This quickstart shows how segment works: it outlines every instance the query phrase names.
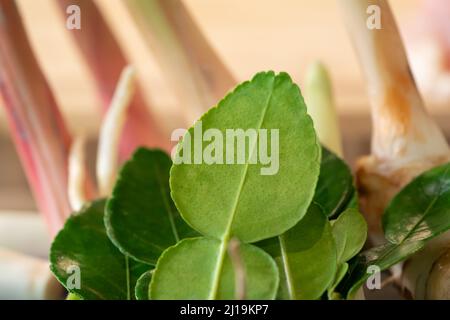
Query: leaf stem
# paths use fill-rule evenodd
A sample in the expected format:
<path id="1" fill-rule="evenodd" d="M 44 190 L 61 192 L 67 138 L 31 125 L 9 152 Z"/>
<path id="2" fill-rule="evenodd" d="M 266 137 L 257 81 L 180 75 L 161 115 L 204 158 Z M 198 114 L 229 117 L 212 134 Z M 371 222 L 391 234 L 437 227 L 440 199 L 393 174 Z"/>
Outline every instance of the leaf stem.
<path id="1" fill-rule="evenodd" d="M 234 268 L 235 284 L 235 294 L 236 300 L 245 300 L 246 294 L 246 278 L 245 267 L 241 256 L 240 249 L 240 241 L 236 238 L 231 238 L 229 245 L 229 255 L 232 262 Z"/>
<path id="2" fill-rule="evenodd" d="M 283 263 L 284 269 L 286 276 L 286 280 L 290 298 L 295 301 L 297 298 L 296 296 L 292 278 L 291 272 L 289 266 L 288 257 L 286 253 L 286 246 L 284 240 L 283 235 L 279 235 L 278 240 L 280 245 L 280 249 L 282 256 Z"/>
<path id="3" fill-rule="evenodd" d="M 221 241 L 218 257 L 214 272 L 213 273 L 213 281 L 210 293 L 209 300 L 216 300 L 218 294 L 220 282 L 220 275 L 222 271 L 224 261 L 226 256 L 229 239 L 227 238 Z"/>
<path id="4" fill-rule="evenodd" d="M 131 285 L 130 274 L 129 257 L 126 255 L 124 255 L 125 262 L 126 276 L 127 295 L 127 300 L 131 300 Z"/>

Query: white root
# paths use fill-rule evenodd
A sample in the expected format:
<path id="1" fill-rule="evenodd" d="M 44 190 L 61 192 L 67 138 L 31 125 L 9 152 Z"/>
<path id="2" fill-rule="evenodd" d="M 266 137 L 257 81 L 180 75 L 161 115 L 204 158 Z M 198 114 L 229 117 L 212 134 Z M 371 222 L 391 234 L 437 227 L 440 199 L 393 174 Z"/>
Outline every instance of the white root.
<path id="1" fill-rule="evenodd" d="M 338 118 L 332 92 L 331 82 L 326 68 L 321 63 L 317 62 L 309 67 L 305 83 L 305 98 L 308 109 L 308 114 L 312 117 L 317 135 L 322 144 L 338 155 L 342 157 L 343 153 L 342 140 L 340 131 Z"/>
<path id="2" fill-rule="evenodd" d="M 100 196 L 107 196 L 111 193 L 116 177 L 118 162 L 118 147 L 122 130 L 124 126 L 127 114 L 127 109 L 129 105 L 135 89 L 135 71 L 131 66 L 127 66 L 122 73 L 117 86 L 109 108 L 105 116 L 100 130 L 96 170 L 98 184 Z"/>
<path id="3" fill-rule="evenodd" d="M 38 213 L 32 212 L 2 211 L 0 214 L 0 247 L 2 247 L 25 254 L 43 258 L 47 257 L 50 247 L 50 238 L 48 234 L 48 230 L 43 219 Z"/>
<path id="4" fill-rule="evenodd" d="M 86 202 L 87 198 L 85 192 L 86 175 L 85 154 L 85 137 L 77 137 L 73 143 L 70 150 L 68 162 L 68 193 L 69 201 L 74 212 L 79 211 Z"/>
<path id="5" fill-rule="evenodd" d="M 381 227 L 381 217 L 391 198 L 416 176 L 433 167 L 450 161 L 450 151 L 444 136 L 432 118 L 427 114 L 411 73 L 399 32 L 387 1 L 383 0 L 340 0 L 346 21 L 362 66 L 368 84 L 373 126 L 371 155 L 360 159 L 357 165 L 357 180 L 360 193 L 360 203 L 368 221 L 371 239 L 376 245 L 385 242 Z M 405 263 L 402 271 L 401 284 L 412 297 L 431 297 L 427 293 L 428 279 L 437 279 L 446 285 L 442 272 L 434 277 L 431 271 L 438 253 L 444 251 L 448 243 L 444 235 L 433 241 L 420 253 Z M 374 5 L 381 9 L 381 29 L 370 29 L 367 25 L 367 7 Z M 436 289 L 435 292 L 444 293 L 445 290 Z M 440 298 L 450 298 L 448 295 Z"/>
<path id="6" fill-rule="evenodd" d="M 428 278 L 425 298 L 435 300 L 450 299 L 450 251 L 448 248 L 434 263 Z"/>
<path id="7" fill-rule="evenodd" d="M 49 299 L 59 299 L 64 296 L 64 289 L 50 272 L 49 265 L 47 261 L 17 253 L 9 250 L 0 248 L 0 299 L 7 299 L 11 300 L 20 299 L 34 300 Z"/>
<path id="8" fill-rule="evenodd" d="M 440 257 L 444 256 L 449 254 L 450 242 L 450 233 L 447 232 L 427 243 L 426 247 L 405 262 L 403 268 L 399 284 L 404 294 L 408 297 L 415 299 L 430 299 L 433 295 L 434 299 L 441 299 L 443 298 L 450 299 L 450 279 L 445 280 L 445 273 L 442 275 L 443 263 L 439 263 Z M 447 294 L 443 296 L 438 297 L 436 293 L 439 292 L 444 293 L 438 288 L 447 287 Z M 446 264 L 447 272 L 450 270 L 450 265 Z"/>

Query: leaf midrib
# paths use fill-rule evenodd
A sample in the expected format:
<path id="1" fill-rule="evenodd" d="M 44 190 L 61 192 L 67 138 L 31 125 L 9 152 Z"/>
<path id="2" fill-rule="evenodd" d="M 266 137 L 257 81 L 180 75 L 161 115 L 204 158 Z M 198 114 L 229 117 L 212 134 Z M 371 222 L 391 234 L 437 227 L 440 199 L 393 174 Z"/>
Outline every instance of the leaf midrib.
<path id="1" fill-rule="evenodd" d="M 171 209 L 167 195 L 164 189 L 163 188 L 163 180 L 158 169 L 155 167 L 157 166 L 154 162 L 153 167 L 154 171 L 158 181 L 158 185 L 159 189 L 166 211 L 168 214 L 169 221 L 172 231 L 173 235 L 175 239 L 175 243 L 179 242 L 180 238 L 175 223 L 174 219 L 173 212 Z"/>
<path id="2" fill-rule="evenodd" d="M 418 225 L 423 222 L 428 213 L 427 213 L 434 205 L 441 193 L 442 183 L 439 187 L 439 190 L 438 195 L 434 196 L 433 199 L 430 204 L 425 211 L 425 213 L 421 218 L 414 226 L 405 236 L 400 242 L 396 243 L 389 242 L 392 246 L 382 254 L 381 255 L 377 257 L 375 261 L 380 261 L 384 259 L 392 253 L 397 248 L 404 244 L 408 239 L 411 234 L 415 231 Z M 446 177 L 449 171 L 449 167 L 447 167 L 443 175 L 445 177 Z M 430 238 L 427 238 L 423 239 L 417 240 L 417 242 L 422 242 Z"/>
<path id="3" fill-rule="evenodd" d="M 273 77 L 272 80 L 270 93 L 267 98 L 259 123 L 257 127 L 258 129 L 257 136 L 244 166 L 244 170 L 237 192 L 233 206 L 230 213 L 230 218 L 224 233 L 215 270 L 213 274 L 213 281 L 209 299 L 213 300 L 217 297 L 218 289 L 220 281 L 220 275 L 225 257 L 226 249 L 228 245 L 230 234 L 231 227 L 235 217 L 237 208 L 240 198 L 245 181 L 247 177 L 248 170 L 249 164 L 249 160 L 252 156 L 255 151 L 255 146 L 258 142 L 260 132 L 259 132 L 264 122 L 267 111 L 270 105 L 274 89 L 275 77 Z"/>
<path id="4" fill-rule="evenodd" d="M 280 248 L 282 259 L 284 269 L 286 277 L 286 281 L 289 294 L 289 295 L 292 300 L 296 300 L 295 287 L 294 289 L 295 283 L 294 285 L 295 281 L 292 278 L 292 273 L 290 269 L 289 261 L 285 243 L 283 235 L 282 235 L 278 237 L 279 239 Z"/>
<path id="5" fill-rule="evenodd" d="M 432 199 L 430 203 L 425 210 L 424 214 L 421 217 L 408 232 L 401 240 L 398 244 L 402 244 L 405 240 L 409 238 L 410 236 L 425 219 L 428 215 L 431 210 L 434 206 L 438 199 L 441 195 L 443 184 L 444 183 L 440 183 L 439 185 L 439 189 L 437 193 Z M 446 178 L 449 170 L 449 167 L 447 167 L 444 172 L 443 177 L 444 178 Z M 424 239 L 420 239 L 422 240 L 426 240 L 426 238 Z M 423 186 L 422 189 L 423 191 Z"/>
<path id="6" fill-rule="evenodd" d="M 126 277 L 127 295 L 127 300 L 131 300 L 131 286 L 130 275 L 129 260 L 128 256 L 124 255 L 125 259 L 125 265 Z"/>

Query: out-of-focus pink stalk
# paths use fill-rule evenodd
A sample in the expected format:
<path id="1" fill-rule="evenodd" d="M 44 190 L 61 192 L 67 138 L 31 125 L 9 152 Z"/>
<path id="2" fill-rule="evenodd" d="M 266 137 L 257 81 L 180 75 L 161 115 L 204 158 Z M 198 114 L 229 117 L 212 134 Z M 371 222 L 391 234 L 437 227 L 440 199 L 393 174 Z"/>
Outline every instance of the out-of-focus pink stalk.
<path id="1" fill-rule="evenodd" d="M 122 51 L 114 36 L 94 1 L 90 0 L 58 0 L 59 5 L 66 18 L 66 9 L 71 5 L 76 5 L 80 7 L 81 11 L 81 30 L 74 29 L 68 31 L 74 38 L 78 46 L 96 81 L 98 91 L 101 98 L 103 112 L 107 111 L 114 93 L 115 87 L 122 71 L 128 64 Z M 123 133 L 120 146 L 120 159 L 125 159 L 139 146 L 161 147 L 168 150 L 170 143 L 169 136 L 164 136 L 161 131 L 156 120 L 151 115 L 145 104 L 143 96 L 138 88 L 132 101 L 128 111 L 127 121 Z"/>
<path id="2" fill-rule="evenodd" d="M 125 0 L 124 4 L 129 8 L 130 12 L 135 19 L 148 44 L 153 51 L 158 62 L 161 66 L 164 74 L 177 95 L 180 102 L 184 109 L 183 113 L 189 125 L 208 109 L 216 104 L 235 84 L 234 78 L 207 41 L 181 0 Z"/>
<path id="3" fill-rule="evenodd" d="M 67 195 L 67 161 L 68 151 L 71 140 L 48 84 L 36 60 L 30 45 L 15 2 L 11 0 L 0 0 L 0 90 L 13 138 L 39 209 L 43 213 L 50 230 L 53 235 L 61 228 L 71 211 Z"/>
<path id="4" fill-rule="evenodd" d="M 450 12 L 450 2 L 447 0 L 422 0 L 421 13 L 427 21 L 427 27 L 433 32 L 440 44 L 441 48 L 444 52 L 443 54 L 445 58 L 445 66 L 446 70 L 450 70 L 450 18 L 449 20 Z"/>

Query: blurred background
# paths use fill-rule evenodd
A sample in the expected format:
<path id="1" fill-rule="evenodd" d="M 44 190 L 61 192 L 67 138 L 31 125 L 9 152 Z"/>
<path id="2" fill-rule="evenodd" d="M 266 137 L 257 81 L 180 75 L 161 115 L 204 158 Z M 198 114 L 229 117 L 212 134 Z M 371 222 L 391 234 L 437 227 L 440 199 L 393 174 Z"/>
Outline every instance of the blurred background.
<path id="1" fill-rule="evenodd" d="M 368 152 L 370 145 L 370 126 L 369 107 L 363 79 L 337 4 L 335 0 L 185 0 L 186 5 L 211 44 L 239 82 L 248 79 L 255 73 L 262 70 L 287 71 L 301 87 L 309 64 L 320 59 L 328 68 L 333 81 L 335 97 L 344 136 L 346 158 L 352 166 L 357 157 Z M 93 81 L 74 44 L 56 4 L 51 0 L 18 0 L 19 6 L 34 49 L 72 132 L 84 132 L 90 137 L 90 149 L 93 150 L 100 121 L 99 98 L 94 90 Z M 109 24 L 128 58 L 137 68 L 140 77 L 146 87 L 145 96 L 155 113 L 170 122 L 171 118 L 177 118 L 177 102 L 164 79 L 162 71 L 152 58 L 152 53 L 142 40 L 140 34 L 120 0 L 97 0 Z M 427 69 L 427 63 L 435 64 L 440 55 L 433 51 L 435 47 L 432 41 L 430 19 L 425 10 L 428 1 L 414 0 L 393 0 L 391 4 L 411 57 L 414 71 L 419 73 Z M 0 210 L 35 210 L 35 205 L 9 135 L 4 113 L 0 107 Z M 424 95 L 428 108 L 450 137 L 450 107 L 445 99 L 433 99 L 437 96 L 431 92 Z"/>

